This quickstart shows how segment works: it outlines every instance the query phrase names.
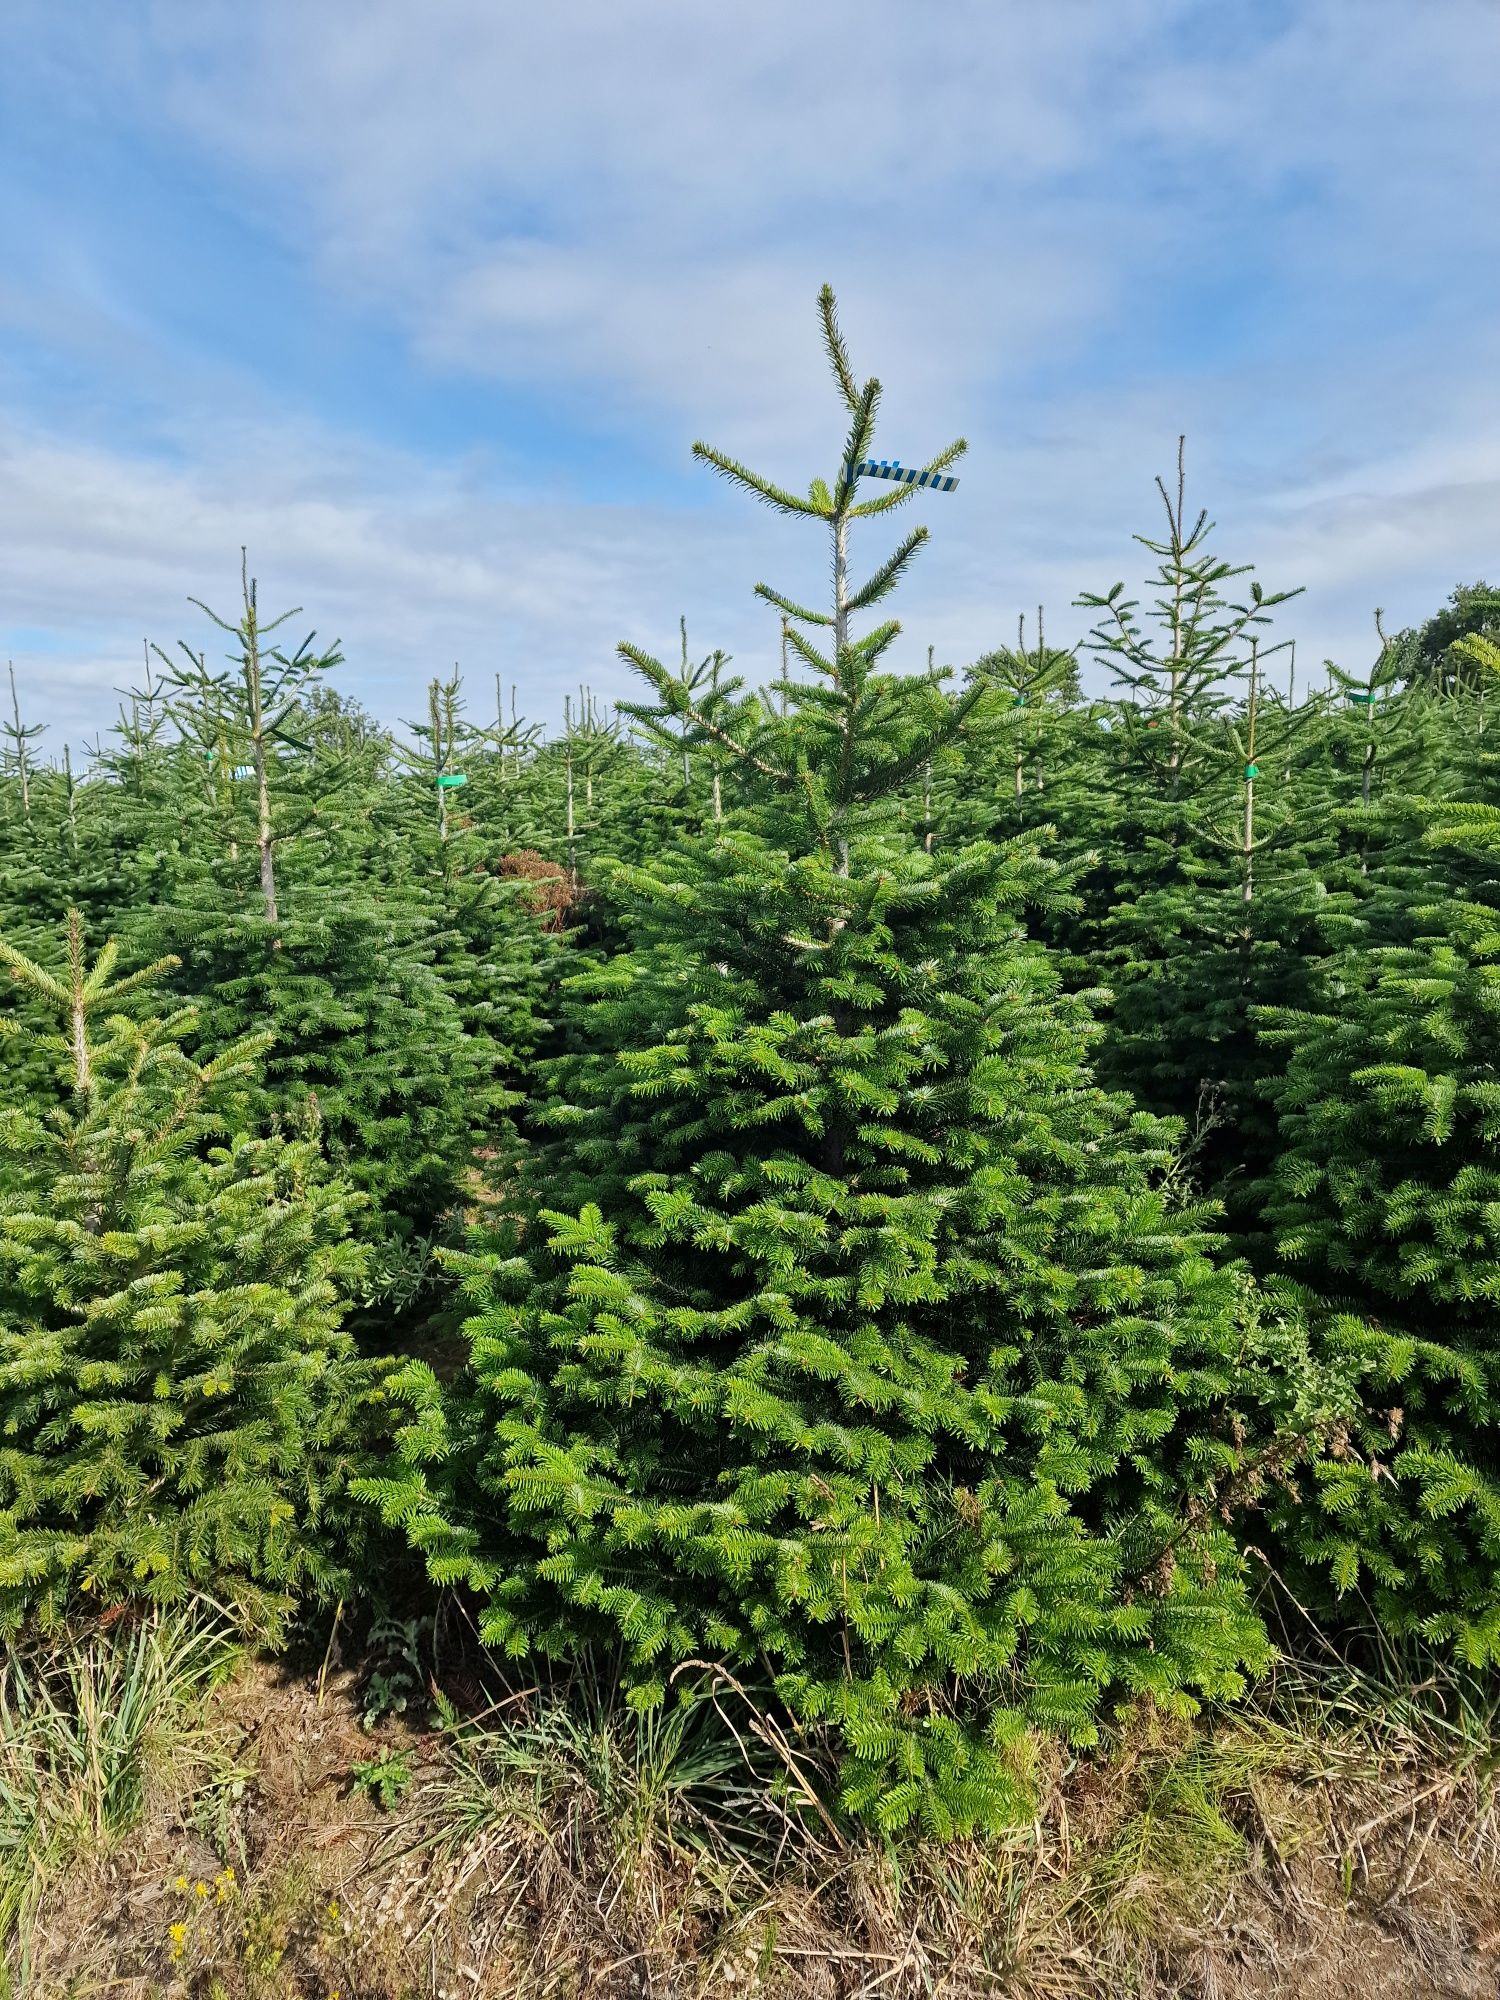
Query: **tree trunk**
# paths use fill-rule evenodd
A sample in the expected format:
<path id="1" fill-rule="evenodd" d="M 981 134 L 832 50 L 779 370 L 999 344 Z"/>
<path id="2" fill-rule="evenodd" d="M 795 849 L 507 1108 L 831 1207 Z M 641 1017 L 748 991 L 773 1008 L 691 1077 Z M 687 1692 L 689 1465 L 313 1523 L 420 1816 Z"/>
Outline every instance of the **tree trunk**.
<path id="1" fill-rule="evenodd" d="M 274 924 L 279 921 L 274 868 L 274 851 L 265 748 L 263 741 L 258 736 L 254 745 L 257 785 L 259 869 L 260 886 L 267 921 Z"/>
<path id="2" fill-rule="evenodd" d="M 854 704 L 852 690 L 844 685 L 844 657 L 847 647 L 848 611 L 847 599 L 848 535 L 847 516 L 838 514 L 833 524 L 834 621 L 833 632 L 833 662 L 835 683 L 844 697 L 842 732 L 843 742 L 840 764 L 838 855 L 838 873 L 849 875 L 849 849 L 844 815 L 853 737 Z"/>

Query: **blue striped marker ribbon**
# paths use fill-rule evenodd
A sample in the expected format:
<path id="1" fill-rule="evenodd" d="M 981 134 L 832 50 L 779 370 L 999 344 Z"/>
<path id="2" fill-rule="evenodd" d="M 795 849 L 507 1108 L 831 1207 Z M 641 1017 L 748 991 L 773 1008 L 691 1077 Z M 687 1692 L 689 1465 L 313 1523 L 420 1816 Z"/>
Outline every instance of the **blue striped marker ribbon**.
<path id="1" fill-rule="evenodd" d="M 895 461 L 865 459 L 855 467 L 856 476 L 872 476 L 942 492 L 950 492 L 956 489 L 959 482 L 957 477 L 936 472 L 905 468 Z"/>

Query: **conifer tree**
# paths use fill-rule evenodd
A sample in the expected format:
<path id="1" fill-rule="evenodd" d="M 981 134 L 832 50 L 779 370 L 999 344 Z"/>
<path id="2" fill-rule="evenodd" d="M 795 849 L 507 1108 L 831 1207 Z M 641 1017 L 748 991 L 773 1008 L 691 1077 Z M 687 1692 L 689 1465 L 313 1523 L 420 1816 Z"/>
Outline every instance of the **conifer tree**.
<path id="1" fill-rule="evenodd" d="M 24 741 L 15 757 L 9 782 L 0 781 L 0 934 L 56 971 L 63 960 L 62 936 L 69 908 L 79 907 L 92 928 L 120 893 L 117 846 L 110 838 L 110 789 L 75 772 L 70 747 L 64 747 L 61 769 L 30 761 Z M 0 1103 L 22 1104 L 50 1099 L 55 1093 L 51 1068 L 31 1038 L 18 1036 L 10 1042 L 9 1061 L 0 1067 Z M 39 1003 L 23 986 L 0 982 L 0 1017 L 35 1027 L 46 1020 Z M 27 742 L 41 734 L 40 725 L 24 726 Z"/>
<path id="2" fill-rule="evenodd" d="M 1043 610 L 1038 606 L 1036 617 L 1036 645 L 1028 647 L 1024 614 L 1018 624 L 1017 645 L 988 656 L 981 666 L 994 691 L 995 720 L 1006 739 L 1003 755 L 1010 767 L 1010 795 L 1016 809 L 1029 791 L 1044 794 L 1048 785 L 1043 730 L 1039 725 L 1063 703 L 1078 697 L 1078 672 L 1076 652 L 1047 646 Z"/>
<path id="3" fill-rule="evenodd" d="M 741 677 L 727 674 L 728 655 L 716 648 L 695 664 L 689 658 L 686 618 L 681 621 L 681 656 L 670 698 L 619 702 L 617 712 L 635 726 L 643 743 L 658 754 L 663 772 L 675 777 L 680 763 L 681 776 L 674 830 L 721 822 L 725 816 L 725 777 L 735 771 L 738 761 L 725 746 L 739 719 L 751 713 L 758 699 L 765 714 L 773 712 L 765 696 L 745 698 Z M 707 780 L 694 787 L 694 771 Z"/>
<path id="4" fill-rule="evenodd" d="M 231 625 L 200 600 L 192 600 L 234 643 L 230 670 L 210 671 L 205 657 L 182 645 L 186 663 L 173 669 L 174 687 L 191 697 L 183 712 L 196 724 L 205 761 L 218 763 L 220 784 L 231 783 L 242 775 L 254 784 L 254 840 L 260 893 L 267 923 L 277 922 L 276 854 L 279 844 L 303 832 L 318 808 L 312 802 L 301 803 L 291 827 L 278 827 L 274 806 L 276 754 L 280 745 L 295 750 L 308 748 L 290 730 L 298 709 L 320 678 L 342 659 L 337 646 L 324 653 L 315 652 L 316 633 L 310 633 L 292 653 L 264 641 L 301 611 L 295 607 L 266 622 L 259 614 L 257 581 L 249 575 L 247 553 L 241 549 L 242 610 L 239 620 Z M 321 795 L 326 796 L 342 778 L 326 768 L 319 773 Z"/>
<path id="5" fill-rule="evenodd" d="M 585 687 L 566 701 L 562 732 L 548 741 L 528 740 L 507 772 L 503 756 L 480 766 L 480 781 L 475 800 L 476 830 L 491 853 L 531 852 L 561 866 L 568 875 L 573 928 L 607 932 L 613 920 L 606 901 L 607 864 L 614 859 L 641 860 L 662 850 L 685 819 L 696 820 L 709 807 L 703 759 L 692 759 L 692 791 L 684 790 L 680 741 L 668 752 L 654 741 L 625 737 L 616 718 L 604 713 Z"/>
<path id="6" fill-rule="evenodd" d="M 987 653 L 969 672 L 984 688 L 965 729 L 923 775 L 919 814 L 930 836 L 951 839 L 1008 838 L 1022 831 L 1049 830 L 1049 852 L 1072 872 L 1087 863 L 1089 840 L 1099 834 L 1105 808 L 1092 804 L 1087 794 L 1102 748 L 1092 705 L 1082 701 L 1076 650 L 1055 647 L 1047 641 L 1043 610 L 1037 608 L 1035 644 L 1028 642 L 1026 616 L 1019 618 L 1017 644 Z"/>
<path id="7" fill-rule="evenodd" d="M 496 771 L 533 742 L 535 732 L 514 722 L 481 729 L 465 721 L 461 679 L 431 683 L 427 723 L 411 725 L 418 745 L 404 755 L 409 769 L 376 805 L 368 821 L 375 838 L 356 866 L 389 909 L 420 913 L 428 927 L 432 970 L 451 1002 L 465 1039 L 453 1081 L 464 1088 L 444 1106 L 454 1139 L 467 1138 L 466 1167 L 483 1151 L 486 1172 L 502 1173 L 513 1142 L 508 1114 L 522 1097 L 529 1061 L 548 1030 L 547 993 L 560 940 L 540 919 L 524 885 L 501 866 L 509 838 L 495 826 L 504 823 L 510 780 L 495 784 Z M 460 1172 L 453 1181 L 453 1197 L 468 1193 Z M 462 777 L 464 785 L 443 785 L 440 780 Z"/>
<path id="8" fill-rule="evenodd" d="M 1476 1665 L 1500 1659 L 1500 1362 L 1493 1336 L 1500 1281 L 1500 1089 L 1493 1054 L 1500 995 L 1500 813 L 1488 805 L 1387 802 L 1380 846 L 1424 851 L 1426 893 L 1401 902 L 1386 883 L 1379 936 L 1358 933 L 1322 965 L 1318 1005 L 1263 1013 L 1260 1032 L 1286 1065 L 1263 1086 L 1278 1115 L 1276 1158 L 1260 1194 L 1283 1268 L 1305 1285 L 1322 1341 L 1357 1378 L 1360 1416 L 1339 1450 L 1319 1465 L 1305 1503 L 1283 1525 L 1292 1553 L 1322 1576 L 1337 1607 L 1369 1605 L 1384 1628 L 1451 1642 Z M 1434 878 L 1446 854 L 1460 861 L 1443 894 Z"/>
<path id="9" fill-rule="evenodd" d="M 1212 549 L 1213 521 L 1187 506 L 1183 440 L 1179 440 L 1176 482 L 1156 481 L 1166 522 L 1163 535 L 1136 538 L 1157 561 L 1147 604 L 1128 597 L 1123 583 L 1078 599 L 1097 619 L 1089 644 L 1113 673 L 1119 696 L 1109 707 L 1098 753 L 1111 769 L 1112 785 L 1091 790 L 1088 802 L 1104 819 L 1084 822 L 1083 837 L 1105 860 L 1085 873 L 1073 954 L 1115 995 L 1100 1065 L 1106 1078 L 1130 1086 L 1150 1108 L 1184 1120 L 1200 1185 L 1222 1199 L 1240 1192 L 1244 1157 L 1264 1141 L 1256 1082 L 1265 1064 L 1249 1021 L 1253 1004 L 1296 1001 L 1315 894 L 1298 837 L 1297 761 L 1290 747 L 1303 719 L 1275 697 L 1268 677 L 1278 651 L 1265 634 L 1273 611 L 1298 593 L 1267 593 L 1245 565 L 1226 561 Z"/>
<path id="10" fill-rule="evenodd" d="M 368 1466 L 380 1369 L 358 1360 L 339 1322 L 363 1258 L 347 1232 L 353 1197 L 306 1141 L 255 1138 L 244 1127 L 245 1100 L 265 1039 L 248 1038 L 201 1062 L 183 1052 L 186 1017 L 131 1018 L 143 989 L 169 969 L 164 963 L 118 977 L 113 943 L 88 964 L 78 913 L 71 917 L 61 978 L 0 941 L 0 960 L 53 1011 L 50 1047 L 66 1076 L 67 1104 L 51 1111 L 0 1112 L 0 1628 L 11 1633 L 28 1617 L 53 1624 L 79 1602 L 170 1601 L 208 1590 L 257 1623 L 274 1625 L 299 1592 L 331 1588 L 348 1574 L 353 1512 L 345 1497 L 349 1470 Z"/>
<path id="11" fill-rule="evenodd" d="M 26 724 L 22 719 L 14 666 L 11 662 L 8 667 L 11 716 L 0 722 L 0 728 L 5 740 L 3 774 L 13 779 L 22 816 L 29 819 L 31 812 L 31 789 L 36 766 L 35 747 L 46 726 L 42 724 Z"/>
<path id="12" fill-rule="evenodd" d="M 445 681 L 433 680 L 428 688 L 428 712 L 426 721 L 408 724 L 419 745 L 407 753 L 410 765 L 432 789 L 439 841 L 448 840 L 451 793 L 467 784 L 469 775 L 461 766 L 466 747 L 475 741 L 476 733 L 464 720 L 461 678 L 456 667 L 453 675 Z"/>
<path id="13" fill-rule="evenodd" d="M 503 954 L 488 934 L 477 970 L 454 925 L 442 884 L 450 879 L 428 854 L 445 844 L 430 771 L 404 785 L 395 775 L 396 748 L 384 734 L 328 720 L 325 677 L 341 655 L 308 637 L 293 651 L 268 646 L 268 635 L 285 620 L 261 621 L 255 582 L 245 572 L 243 615 L 234 627 L 230 670 L 218 673 L 188 648 L 170 683 L 173 714 L 185 736 L 178 758 L 199 792 L 189 808 L 191 830 L 150 910 L 137 909 L 129 929 L 134 942 L 180 961 L 174 983 L 197 1010 L 197 1030 L 210 1048 L 262 1031 L 273 1037 L 259 1072 L 258 1121 L 289 1133 L 313 1132 L 367 1201 L 356 1211 L 356 1228 L 379 1249 L 369 1275 L 375 1294 L 411 1302 L 431 1275 L 430 1242 L 448 1230 L 466 1198 L 475 1156 L 513 1096 L 502 1074 L 510 1047 L 479 1031 L 473 982 Z M 441 690 L 432 698 L 445 733 L 435 752 L 447 762 L 466 740 L 453 684 L 445 724 Z M 523 1045 L 534 997 L 521 981 L 513 1010 L 492 1004 Z M 525 961 L 534 927 L 519 915 L 504 934 Z M 453 959 L 454 982 L 444 978 L 444 954 Z M 493 907 L 475 926 L 488 933 Z"/>
<path id="14" fill-rule="evenodd" d="M 1183 1712 L 1205 1691 L 1232 1692 L 1264 1644 L 1213 1497 L 1240 1465 L 1255 1415 L 1239 1280 L 1216 1270 L 1195 1224 L 1160 1188 L 1169 1136 L 1091 1083 L 1092 1023 L 1018 925 L 1056 873 L 1031 839 L 929 851 L 901 805 L 902 791 L 963 727 L 984 691 L 884 670 L 896 623 L 855 635 L 854 618 L 888 596 L 927 535 L 916 527 L 862 585 L 849 579 L 850 527 L 907 502 L 910 489 L 861 499 L 859 465 L 870 451 L 880 384 L 855 382 L 828 291 L 821 326 L 849 431 L 840 468 L 801 497 L 704 445 L 698 456 L 784 514 L 816 521 L 833 544 L 833 605 L 817 613 L 763 586 L 807 675 L 785 684 L 786 714 L 755 700 L 714 710 L 671 668 L 626 645 L 662 716 L 678 716 L 732 761 L 744 802 L 652 862 L 613 873 L 632 946 L 575 986 L 574 1052 L 553 1064 L 516 1230 L 458 1260 L 473 1307 L 471 1375 L 446 1397 L 424 1369 L 409 1368 L 402 1472 L 365 1487 L 425 1552 L 433 1577 L 482 1591 L 484 1636 L 515 1654 L 609 1649 L 637 1704 L 661 1701 L 679 1670 L 762 1675 L 797 1726 L 827 1732 L 839 1750 L 845 1808 L 885 1827 L 1002 1824 L 1027 1809 L 1021 1740 L 1037 1726 L 1089 1741 L 1106 1690 L 1135 1690 Z"/>

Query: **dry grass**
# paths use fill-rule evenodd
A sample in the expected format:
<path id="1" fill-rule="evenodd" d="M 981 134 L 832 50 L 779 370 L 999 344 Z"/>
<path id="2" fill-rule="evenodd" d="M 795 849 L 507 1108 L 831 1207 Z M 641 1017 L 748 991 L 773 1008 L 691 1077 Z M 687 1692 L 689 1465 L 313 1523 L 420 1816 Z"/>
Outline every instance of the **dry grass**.
<path id="1" fill-rule="evenodd" d="M 676 1714 L 642 1720 L 575 1687 L 518 1690 L 463 1720 L 449 1704 L 437 1729 L 381 1728 L 415 1774 L 397 1809 L 385 1814 L 349 1777 L 372 1754 L 350 1674 L 292 1676 L 262 1661 L 207 1697 L 201 1679 L 159 1708 L 121 1805 L 35 1858 L 26 1906 L 11 1906 L 9 1954 L 27 1993 L 398 2000 L 398 1996 L 667 1996 L 752 1995 L 774 2000 L 983 1996 L 1323 1996 L 1333 1983 L 1364 1997 L 1493 1995 L 1500 1977 L 1500 1822 L 1494 1797 L 1495 1713 L 1486 1696 L 1453 1676 L 1404 1685 L 1399 1661 L 1366 1673 L 1334 1663 L 1282 1667 L 1251 1710 L 1192 1731 L 1142 1710 L 1122 1719 L 1105 1759 L 1052 1758 L 1035 1823 L 1001 1840 L 893 1851 L 840 1836 L 807 1803 L 784 1744 L 722 1683 Z"/>
<path id="2" fill-rule="evenodd" d="M 155 1810 L 177 1810 L 177 1801 L 190 1797 L 201 1836 L 223 1838 L 247 1775 L 234 1764 L 232 1728 L 206 1713 L 208 1692 L 230 1673 L 239 1655 L 227 1622 L 207 1609 L 191 1617 L 152 1616 L 112 1638 L 72 1647 L 17 1650 L 0 1670 L 0 1939 L 9 1947 L 8 1969 L 21 1984 L 28 1983 L 39 1942 L 66 1916 L 70 1891 L 109 1864 L 120 1846 Z M 61 1915 L 40 1915 L 62 1895 Z"/>

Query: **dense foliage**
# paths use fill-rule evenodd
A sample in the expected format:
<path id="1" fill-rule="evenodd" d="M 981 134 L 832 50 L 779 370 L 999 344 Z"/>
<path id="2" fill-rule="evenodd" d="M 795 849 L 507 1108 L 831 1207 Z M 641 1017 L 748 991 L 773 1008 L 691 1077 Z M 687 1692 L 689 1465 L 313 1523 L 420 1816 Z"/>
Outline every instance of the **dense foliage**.
<path id="1" fill-rule="evenodd" d="M 387 731 L 333 691 L 338 655 L 262 616 L 248 569 L 222 666 L 190 648 L 154 655 L 87 770 L 51 764 L 16 695 L 0 785 L 0 936 L 14 979 L 0 1006 L 0 1596 L 7 1624 L 212 1584 L 272 1618 L 300 1593 L 373 1589 L 360 1552 L 381 1513 L 508 1654 L 606 1661 L 641 1706 L 670 1701 L 686 1675 L 734 1683 L 837 1755 L 843 1809 L 887 1827 L 1001 1824 L 1025 1810 L 1028 1745 L 1039 1730 L 1087 1743 L 1104 1703 L 1139 1694 L 1172 1711 L 1235 1694 L 1268 1657 L 1264 1594 L 1282 1589 L 1339 1634 L 1379 1621 L 1488 1664 L 1500 1651 L 1500 1390 L 1493 1328 L 1500 1285 L 1500 886 L 1485 713 L 1500 658 L 1494 593 L 1469 585 L 1419 631 L 1373 634 L 1370 665 L 1299 683 L 1280 594 L 1221 556 L 1178 471 L 1145 549 L 1147 586 L 1084 592 L 1082 643 L 1059 649 L 1038 622 L 962 671 L 898 659 L 900 626 L 875 619 L 927 538 L 918 525 L 857 582 L 850 542 L 918 492 L 868 482 L 880 385 L 856 379 L 827 294 L 821 325 L 848 436 L 834 475 L 795 492 L 702 445 L 697 455 L 734 485 L 827 538 L 835 588 L 825 609 L 762 586 L 783 672 L 752 691 L 720 652 L 662 661 L 624 646 L 641 693 L 609 713 L 581 688 L 551 741 L 509 712 L 471 721 L 459 680 L 431 683 L 419 721 Z"/>
<path id="2" fill-rule="evenodd" d="M 67 1104 L 41 1116 L 13 1109 L 0 1117 L 0 1629 L 13 1630 L 28 1612 L 55 1622 L 81 1591 L 109 1603 L 125 1592 L 170 1602 L 194 1589 L 215 1591 L 270 1623 L 293 1591 L 348 1578 L 350 1516 L 344 1490 L 381 1390 L 379 1365 L 359 1359 L 339 1319 L 363 1255 L 349 1234 L 352 1193 L 329 1174 L 314 1144 L 239 1130 L 263 1042 L 246 1040 L 200 1062 L 182 1050 L 190 1017 L 130 1019 L 119 1009 L 165 966 L 114 979 L 112 946 L 88 967 L 75 917 L 62 981 L 0 943 L 0 960 L 59 1017 L 52 1048 L 66 1074 Z"/>

